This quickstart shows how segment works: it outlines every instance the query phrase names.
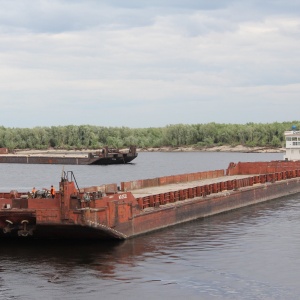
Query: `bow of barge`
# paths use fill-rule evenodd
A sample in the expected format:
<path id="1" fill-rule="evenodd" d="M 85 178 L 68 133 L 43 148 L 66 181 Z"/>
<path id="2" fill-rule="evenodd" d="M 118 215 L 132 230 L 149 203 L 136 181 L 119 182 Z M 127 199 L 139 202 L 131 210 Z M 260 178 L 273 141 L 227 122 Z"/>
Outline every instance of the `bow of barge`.
<path id="1" fill-rule="evenodd" d="M 218 170 L 185 174 L 125 182 L 121 182 L 120 186 L 113 184 L 82 188 L 78 188 L 73 172 L 64 172 L 59 185 L 59 189 L 54 198 L 42 198 L 35 194 L 12 191 L 5 193 L 0 193 L 0 237 L 5 238 L 45 238 L 104 239 L 125 239 L 148 232 L 199 218 L 205 217 L 287 195 L 300 192 L 300 163 L 288 161 L 231 163 L 227 170 Z"/>

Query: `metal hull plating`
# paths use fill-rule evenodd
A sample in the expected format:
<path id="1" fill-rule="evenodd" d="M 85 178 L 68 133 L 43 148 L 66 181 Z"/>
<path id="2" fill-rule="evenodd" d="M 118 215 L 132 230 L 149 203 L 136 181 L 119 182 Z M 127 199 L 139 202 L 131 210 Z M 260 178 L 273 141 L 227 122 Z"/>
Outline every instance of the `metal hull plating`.
<path id="1" fill-rule="evenodd" d="M 105 165 L 118 164 L 122 164 L 129 163 L 137 157 L 137 155 L 133 155 L 131 156 L 127 156 L 106 158 L 102 158 L 95 161 L 89 164 L 94 165 Z"/>
<path id="2" fill-rule="evenodd" d="M 285 196 L 297 193 L 300 193 L 300 183 L 298 179 L 272 184 L 266 184 L 261 186 L 249 187 L 234 191 L 210 195 L 204 198 L 203 197 L 195 198 L 192 200 L 188 200 L 172 205 L 167 206 L 158 210 L 154 210 L 144 214 L 136 216 L 133 221 L 133 230 L 127 234 L 131 236 L 137 235 L 168 227 L 174 225 L 194 220 L 211 216 L 258 203 L 276 199 Z"/>
<path id="3" fill-rule="evenodd" d="M 130 155 L 132 156 L 109 157 L 84 158 L 78 157 L 68 157 L 34 156 L 0 156 L 0 163 L 8 163 L 29 164 L 52 164 L 75 165 L 100 165 L 121 164 L 125 164 L 130 162 L 138 156 L 136 155 Z"/>

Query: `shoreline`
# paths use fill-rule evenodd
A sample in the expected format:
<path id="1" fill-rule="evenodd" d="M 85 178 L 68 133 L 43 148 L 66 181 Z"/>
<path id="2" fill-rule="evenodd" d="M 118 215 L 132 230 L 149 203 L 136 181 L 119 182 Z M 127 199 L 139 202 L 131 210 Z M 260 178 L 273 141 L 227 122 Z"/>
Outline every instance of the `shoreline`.
<path id="1" fill-rule="evenodd" d="M 285 148 L 281 148 L 259 147 L 248 147 L 240 145 L 236 146 L 225 146 L 205 147 L 201 148 L 197 147 L 172 147 L 150 148 L 139 148 L 138 147 L 137 152 L 231 152 L 252 153 L 283 153 L 285 152 Z"/>
<path id="2" fill-rule="evenodd" d="M 248 147 L 239 145 L 237 146 L 226 146 L 204 147 L 160 147 L 156 148 L 152 147 L 142 148 L 137 148 L 137 153 L 146 152 L 229 152 L 252 153 L 285 153 L 285 148 L 256 147 Z M 51 153 L 59 155 L 60 154 L 69 154 L 73 153 L 82 154 L 92 152 L 99 151 L 99 149 L 85 149 L 77 150 L 55 149 L 50 148 L 46 150 L 28 149 L 23 150 L 19 149 L 15 149 L 15 154 L 24 155 L 46 155 Z M 129 148 L 121 148 L 120 151 L 123 152 L 127 152 Z"/>

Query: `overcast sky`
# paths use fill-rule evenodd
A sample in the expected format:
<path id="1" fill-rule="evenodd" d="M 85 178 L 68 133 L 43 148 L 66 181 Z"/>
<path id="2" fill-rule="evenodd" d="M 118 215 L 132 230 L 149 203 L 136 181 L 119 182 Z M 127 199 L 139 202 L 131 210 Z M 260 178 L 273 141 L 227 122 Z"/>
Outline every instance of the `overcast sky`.
<path id="1" fill-rule="evenodd" d="M 25 127 L 71 125 L 123 126 L 135 128 L 160 127 L 170 124 L 227 123 L 243 124 L 249 122 L 264 123 L 300 120 L 300 1 L 290 0 L 153 0 L 149 1 L 135 0 L 0 0 L 0 83 L 1 125 L 7 127 Z"/>

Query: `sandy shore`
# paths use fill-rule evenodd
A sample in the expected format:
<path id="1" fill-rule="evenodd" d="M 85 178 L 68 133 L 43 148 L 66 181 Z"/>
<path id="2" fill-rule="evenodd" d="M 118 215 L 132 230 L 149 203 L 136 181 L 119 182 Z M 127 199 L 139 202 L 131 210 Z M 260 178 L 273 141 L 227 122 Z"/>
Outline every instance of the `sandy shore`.
<path id="1" fill-rule="evenodd" d="M 280 153 L 285 152 L 285 148 L 278 148 L 256 147 L 247 147 L 240 145 L 234 147 L 230 146 L 205 147 L 204 148 L 184 147 L 173 147 L 151 148 L 145 148 L 137 149 L 138 152 L 197 152 L 232 152 L 253 153 Z"/>
<path id="2" fill-rule="evenodd" d="M 278 148 L 256 147 L 247 147 L 240 145 L 235 147 L 229 146 L 205 147 L 201 148 L 191 147 L 172 147 L 150 148 L 137 148 L 137 152 L 197 152 L 231 152 L 254 153 L 278 153 L 285 152 L 285 148 Z M 69 155 L 73 154 L 78 155 L 83 155 L 88 152 L 94 152 L 98 150 L 85 149 L 79 150 L 50 149 L 46 150 L 27 149 L 25 150 L 16 150 L 15 154 L 22 155 L 50 155 L 48 154 L 54 155 Z M 126 149 L 120 149 L 121 152 L 127 152 L 128 148 Z"/>

